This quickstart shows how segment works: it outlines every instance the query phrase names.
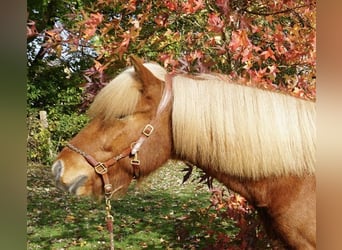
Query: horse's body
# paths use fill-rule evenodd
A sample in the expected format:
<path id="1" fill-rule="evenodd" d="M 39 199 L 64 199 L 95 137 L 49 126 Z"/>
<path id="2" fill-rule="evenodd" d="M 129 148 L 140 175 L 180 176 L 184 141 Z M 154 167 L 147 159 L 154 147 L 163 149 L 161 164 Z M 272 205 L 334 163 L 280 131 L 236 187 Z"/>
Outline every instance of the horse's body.
<path id="1" fill-rule="evenodd" d="M 282 94 L 232 83 L 223 75 L 201 75 L 194 77 L 183 75 L 175 75 L 172 80 L 172 99 L 170 85 L 171 77 L 157 64 L 142 64 L 139 59 L 132 57 L 134 68 L 130 68 L 118 76 L 99 93 L 89 111 L 92 120 L 79 134 L 70 141 L 71 145 L 62 150 L 52 168 L 58 186 L 78 195 L 102 196 L 104 192 L 103 183 L 110 185 L 109 192 L 120 187 L 122 192 L 126 190 L 133 177 L 146 176 L 172 158 L 189 161 L 201 168 L 208 174 L 243 196 L 258 210 L 269 228 L 274 232 L 290 247 L 296 249 L 314 249 L 316 245 L 315 174 L 314 156 L 315 152 L 315 106 L 313 102 L 306 101 Z M 93 167 L 97 165 L 98 161 L 105 162 L 104 167 L 109 169 L 102 180 Z"/>

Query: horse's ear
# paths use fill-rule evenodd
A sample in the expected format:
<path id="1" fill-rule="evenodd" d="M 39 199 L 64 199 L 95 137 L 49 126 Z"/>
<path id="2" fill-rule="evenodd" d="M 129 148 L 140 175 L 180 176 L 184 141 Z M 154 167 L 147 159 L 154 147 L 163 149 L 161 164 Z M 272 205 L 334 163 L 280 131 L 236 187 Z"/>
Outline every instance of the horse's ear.
<path id="1" fill-rule="evenodd" d="M 155 83 L 157 79 L 150 70 L 146 68 L 143 64 L 143 60 L 138 57 L 134 55 L 130 55 L 130 60 L 132 64 L 134 67 L 137 77 L 141 80 L 143 84 L 148 84 Z"/>
<path id="2" fill-rule="evenodd" d="M 138 73 L 142 71 L 142 68 L 146 68 L 143 65 L 143 60 L 137 56 L 135 55 L 130 55 L 129 57 L 131 62 L 134 67 L 135 71 Z"/>

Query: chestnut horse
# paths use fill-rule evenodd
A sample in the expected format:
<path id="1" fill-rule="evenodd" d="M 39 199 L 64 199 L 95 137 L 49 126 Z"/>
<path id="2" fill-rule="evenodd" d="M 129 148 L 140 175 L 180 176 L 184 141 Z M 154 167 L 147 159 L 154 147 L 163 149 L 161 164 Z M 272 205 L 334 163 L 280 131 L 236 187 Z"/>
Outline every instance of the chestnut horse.
<path id="1" fill-rule="evenodd" d="M 76 195 L 97 197 L 110 196 L 119 189 L 121 193 L 126 191 L 133 178 L 140 179 L 160 167 L 170 158 L 187 161 L 201 168 L 204 172 L 220 181 L 230 189 L 242 195 L 257 209 L 265 223 L 290 249 L 316 249 L 315 144 L 315 103 L 276 92 L 239 84 L 232 81 L 226 76 L 215 74 L 200 74 L 196 75 L 178 74 L 168 74 L 160 65 L 153 63 L 143 63 L 141 59 L 132 55 L 131 60 L 134 67 L 130 67 L 120 74 L 99 92 L 89 110 L 90 123 L 78 133 L 60 153 L 52 166 L 52 170 L 57 186 Z"/>

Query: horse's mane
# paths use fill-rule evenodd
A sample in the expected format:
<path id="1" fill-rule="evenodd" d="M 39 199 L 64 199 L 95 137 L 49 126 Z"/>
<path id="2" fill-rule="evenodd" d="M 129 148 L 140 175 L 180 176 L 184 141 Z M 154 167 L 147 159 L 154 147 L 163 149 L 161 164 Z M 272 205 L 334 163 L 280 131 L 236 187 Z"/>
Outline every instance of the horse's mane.
<path id="1" fill-rule="evenodd" d="M 140 100 L 141 94 L 140 90 L 141 86 L 140 80 L 136 76 L 136 74 L 133 67 L 129 67 L 116 77 L 103 88 L 100 91 L 95 98 L 88 111 L 88 115 L 92 118 L 98 118 L 102 119 L 104 123 L 110 124 L 116 119 L 133 113 L 139 100 Z M 158 79 L 164 81 L 166 72 L 165 69 L 158 64 L 154 63 L 145 63 L 144 66 L 150 70 Z"/>
<path id="2" fill-rule="evenodd" d="M 284 94 L 229 82 L 226 77 L 218 75 L 201 75 L 195 78 L 179 75 L 174 78 L 173 85 L 174 98 L 172 118 L 174 146 L 176 152 L 180 157 L 201 165 L 208 166 L 219 171 L 234 175 L 255 178 L 273 175 L 315 173 L 315 103 L 307 101 Z"/>
<path id="3" fill-rule="evenodd" d="M 217 74 L 201 74 L 193 78 L 186 75 L 176 75 L 173 79 L 173 96 L 172 121 L 174 149 L 179 158 L 188 160 L 198 165 L 207 166 L 221 172 L 234 175 L 255 178 L 270 176 L 274 175 L 315 173 L 315 103 L 280 93 L 234 83 L 225 76 Z M 99 92 L 90 108 L 89 113 L 91 117 L 99 117 L 109 124 L 115 119 L 133 113 L 140 98 L 140 82 L 136 77 L 133 68 L 128 68 Z M 159 79 L 164 80 L 166 72 L 160 65 L 152 63 L 143 64 Z"/>

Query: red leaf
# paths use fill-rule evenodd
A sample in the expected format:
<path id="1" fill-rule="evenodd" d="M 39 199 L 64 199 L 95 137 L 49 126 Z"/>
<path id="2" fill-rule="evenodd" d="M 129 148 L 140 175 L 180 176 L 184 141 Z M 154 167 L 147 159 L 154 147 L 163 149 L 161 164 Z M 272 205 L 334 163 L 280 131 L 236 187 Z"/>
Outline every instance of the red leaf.
<path id="1" fill-rule="evenodd" d="M 199 10 L 204 8 L 205 6 L 202 0 L 188 0 L 188 1 L 183 3 L 182 5 L 182 9 L 184 13 L 188 14 L 192 14 Z"/>
<path id="2" fill-rule="evenodd" d="M 268 49 L 260 54 L 263 58 L 264 57 L 265 60 L 269 58 L 272 58 L 275 62 L 276 60 L 276 58 L 275 58 L 273 50 L 269 47 L 268 48 Z"/>
<path id="3" fill-rule="evenodd" d="M 178 1 L 169 0 L 171 1 L 167 1 L 166 0 L 165 5 L 168 9 L 172 11 L 177 10 L 178 7 L 177 2 Z"/>
<path id="4" fill-rule="evenodd" d="M 251 60 L 253 56 L 252 51 L 248 48 L 247 48 L 243 50 L 242 55 L 242 61 L 243 63 Z"/>
<path id="5" fill-rule="evenodd" d="M 94 35 L 96 31 L 97 27 L 103 20 L 103 15 L 99 13 L 92 13 L 89 18 L 85 20 L 84 25 L 85 29 L 83 31 L 84 35 L 85 33 L 85 38 L 88 39 Z"/>
<path id="6" fill-rule="evenodd" d="M 221 19 L 219 14 L 215 13 L 211 13 L 210 15 L 209 13 L 208 24 L 208 30 L 213 32 L 218 33 L 222 32 L 223 26 L 224 28 L 224 23 L 222 19 Z"/>
<path id="7" fill-rule="evenodd" d="M 229 46 L 230 50 L 234 51 L 240 47 L 245 48 L 251 45 L 251 43 L 247 35 L 247 34 L 246 30 L 236 30 L 238 31 L 233 31 L 232 34 L 231 40 L 229 44 Z"/>
<path id="8" fill-rule="evenodd" d="M 216 5 L 221 9 L 225 16 L 229 16 L 228 15 L 230 11 L 229 1 L 225 0 L 216 0 Z"/>

